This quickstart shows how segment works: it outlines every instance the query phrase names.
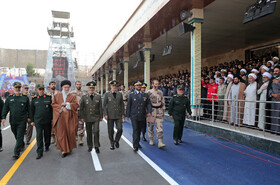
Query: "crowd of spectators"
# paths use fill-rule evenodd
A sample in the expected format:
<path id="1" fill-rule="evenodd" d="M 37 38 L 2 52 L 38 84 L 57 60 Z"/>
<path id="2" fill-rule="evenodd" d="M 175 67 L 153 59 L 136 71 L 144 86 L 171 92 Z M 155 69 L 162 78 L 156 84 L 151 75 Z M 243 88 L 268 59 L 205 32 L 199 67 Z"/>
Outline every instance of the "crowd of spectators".
<path id="1" fill-rule="evenodd" d="M 204 108 L 204 116 L 207 118 L 211 118 L 212 114 L 212 103 L 214 103 L 215 119 L 226 121 L 232 124 L 247 125 L 273 131 L 280 133 L 280 104 L 272 103 L 240 102 L 236 105 L 232 105 L 232 101 L 224 101 L 230 99 L 252 101 L 260 100 L 265 101 L 275 101 L 280 102 L 280 78 L 279 59 L 276 55 L 272 57 L 255 58 L 247 62 L 236 60 L 229 62 L 222 63 L 218 65 L 209 67 L 203 67 L 201 75 L 201 90 L 202 104 Z M 181 70 L 174 74 L 169 74 L 151 79 L 151 81 L 155 79 L 159 80 L 160 84 L 160 88 L 163 92 L 164 96 L 172 96 L 176 94 L 178 85 L 184 85 L 185 93 L 190 98 L 190 72 L 187 70 Z M 134 88 L 131 85 L 129 89 Z"/>

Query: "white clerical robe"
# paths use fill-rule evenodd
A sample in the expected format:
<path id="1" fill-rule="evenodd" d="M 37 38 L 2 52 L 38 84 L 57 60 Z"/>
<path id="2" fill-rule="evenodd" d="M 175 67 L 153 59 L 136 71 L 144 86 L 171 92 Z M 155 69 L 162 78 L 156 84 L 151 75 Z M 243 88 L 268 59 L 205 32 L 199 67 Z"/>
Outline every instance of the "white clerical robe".
<path id="1" fill-rule="evenodd" d="M 245 102 L 244 116 L 243 123 L 249 125 L 253 126 L 255 125 L 256 107 L 256 102 Z M 256 99 L 257 83 L 255 82 L 251 83 L 250 83 L 245 90 L 244 93 L 246 97 L 245 100 L 252 101 L 256 101 Z"/>
<path id="2" fill-rule="evenodd" d="M 265 127 L 266 113 L 265 109 L 266 105 L 266 103 L 260 103 L 259 109 L 258 126 L 260 129 L 264 129 Z M 267 99 L 267 89 L 263 90 L 263 88 L 268 86 L 269 81 L 267 82 L 266 82 L 260 87 L 258 91 L 257 92 L 259 96 L 260 94 L 260 100 L 262 101 L 266 101 Z"/>

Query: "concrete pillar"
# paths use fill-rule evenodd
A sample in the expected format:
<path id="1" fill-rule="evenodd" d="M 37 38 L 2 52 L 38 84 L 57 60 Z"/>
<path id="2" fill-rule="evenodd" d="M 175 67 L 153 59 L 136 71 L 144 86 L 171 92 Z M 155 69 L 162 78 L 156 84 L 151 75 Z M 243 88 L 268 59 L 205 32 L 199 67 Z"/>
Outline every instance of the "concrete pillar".
<path id="1" fill-rule="evenodd" d="M 103 95 L 103 73 L 104 73 L 101 67 L 100 72 L 100 91 L 101 93 L 99 94 Z"/>
<path id="2" fill-rule="evenodd" d="M 191 32 L 191 84 L 191 95 L 190 100 L 192 112 L 193 112 L 193 116 L 196 116 L 196 110 L 195 112 L 196 104 L 197 106 L 200 102 L 201 101 L 196 99 L 201 97 L 201 27 L 203 20 L 203 9 L 194 9 L 192 10 L 193 14 L 193 17 L 187 22 L 196 28 Z"/>
<path id="3" fill-rule="evenodd" d="M 124 83 L 125 89 L 127 92 L 128 88 L 128 67 L 129 57 L 124 57 L 124 63 L 123 61 L 124 67 Z"/>
<path id="4" fill-rule="evenodd" d="M 129 54 L 128 48 L 128 44 L 127 42 L 124 46 L 124 55 L 123 59 L 124 69 L 124 82 L 125 90 L 128 91 L 128 70 Z"/>
<path id="5" fill-rule="evenodd" d="M 108 83 L 109 85 L 109 66 L 107 61 L 105 64 L 105 85 L 106 93 L 108 91 L 109 87 Z"/>
<path id="6" fill-rule="evenodd" d="M 99 75 L 97 75 L 96 80 L 96 84 L 97 82 L 96 87 L 96 92 L 99 93 L 100 89 L 100 83 L 98 77 L 99 79 Z"/>
<path id="7" fill-rule="evenodd" d="M 116 80 L 117 74 L 117 61 L 116 54 L 113 55 L 112 67 L 113 73 L 113 78 L 112 76 L 113 80 Z"/>
<path id="8" fill-rule="evenodd" d="M 150 88 L 150 60 L 151 46 L 152 48 L 151 42 L 145 42 L 144 51 L 144 56 L 145 60 L 144 65 L 144 82 L 147 83 L 147 88 L 145 89 L 149 90 Z"/>

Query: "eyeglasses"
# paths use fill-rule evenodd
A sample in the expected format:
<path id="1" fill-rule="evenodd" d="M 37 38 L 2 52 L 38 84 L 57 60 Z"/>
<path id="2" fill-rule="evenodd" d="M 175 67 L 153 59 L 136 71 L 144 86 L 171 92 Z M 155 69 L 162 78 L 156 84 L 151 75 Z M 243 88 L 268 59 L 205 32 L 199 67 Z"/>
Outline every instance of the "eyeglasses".
<path id="1" fill-rule="evenodd" d="M 14 87 L 17 88 L 22 88 L 20 87 Z"/>
<path id="2" fill-rule="evenodd" d="M 40 88 L 37 90 L 44 90 L 44 88 Z"/>

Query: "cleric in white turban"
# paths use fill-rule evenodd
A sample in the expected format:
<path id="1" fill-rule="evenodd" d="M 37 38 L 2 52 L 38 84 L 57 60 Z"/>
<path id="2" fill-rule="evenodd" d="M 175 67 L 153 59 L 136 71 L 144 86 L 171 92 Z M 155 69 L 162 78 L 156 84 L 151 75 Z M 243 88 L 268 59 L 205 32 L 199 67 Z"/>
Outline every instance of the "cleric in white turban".
<path id="1" fill-rule="evenodd" d="M 243 123 L 248 125 L 255 126 L 256 105 L 256 101 L 257 97 L 256 92 L 257 94 L 257 82 L 255 81 L 257 78 L 257 77 L 254 73 L 250 73 L 248 76 L 249 85 L 246 88 L 244 92 L 245 97 L 246 95 L 245 101 L 246 99 L 244 111 L 244 116 Z"/>
<path id="2" fill-rule="evenodd" d="M 254 73 L 250 73 L 248 76 L 248 77 L 252 76 L 256 81 L 257 77 Z"/>

